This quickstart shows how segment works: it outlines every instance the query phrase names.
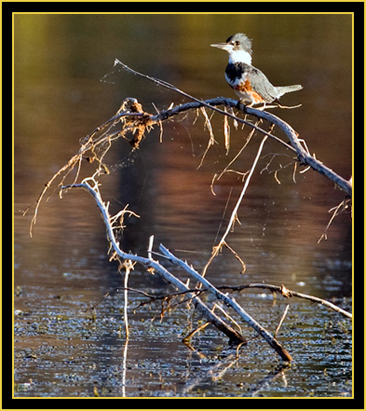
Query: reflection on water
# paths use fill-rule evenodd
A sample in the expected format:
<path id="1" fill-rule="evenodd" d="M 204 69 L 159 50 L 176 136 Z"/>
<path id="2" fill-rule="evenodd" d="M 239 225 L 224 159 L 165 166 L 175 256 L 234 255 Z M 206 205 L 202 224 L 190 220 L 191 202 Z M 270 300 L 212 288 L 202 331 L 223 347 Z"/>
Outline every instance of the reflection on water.
<path id="1" fill-rule="evenodd" d="M 95 386 L 100 396 L 348 396 L 352 393 L 351 323 L 340 315 L 300 300 L 290 301 L 290 310 L 279 337 L 296 361 L 290 369 L 282 369 L 272 351 L 258 338 L 242 348 L 239 360 L 227 346 L 227 340 L 210 327 L 195 337 L 193 352 L 179 342 L 201 318 L 181 307 L 159 322 L 160 306 L 143 307 L 133 313 L 141 297 L 130 294 L 130 336 L 125 367 L 122 362 L 125 343 L 121 292 L 103 301 L 94 314 L 86 309 L 99 302 L 104 293 L 122 284 L 116 265 L 108 262 L 108 245 L 99 212 L 85 192 L 70 191 L 60 200 L 55 192 L 41 205 L 33 238 L 28 237 L 32 210 L 23 218 L 20 212 L 33 203 L 49 178 L 79 150 L 79 139 L 114 115 L 124 98 L 134 96 L 150 111 L 181 103 L 181 97 L 122 71 L 109 82 L 98 82 L 111 68 L 116 57 L 135 69 L 166 80 L 198 97 L 233 96 L 223 77 L 227 57 L 210 49 L 209 44 L 225 40 L 233 31 L 245 31 L 254 41 L 254 62 L 277 85 L 301 83 L 305 90 L 288 97 L 286 104 L 303 103 L 300 109 L 274 112 L 287 120 L 306 140 L 311 152 L 347 179 L 351 172 L 351 16 L 334 15 L 232 16 L 199 15 L 166 16 L 16 15 L 15 20 L 15 338 L 15 379 L 18 396 L 93 396 Z M 116 143 L 107 162 L 112 173 L 101 177 L 103 200 L 111 202 L 111 214 L 128 205 L 141 218 L 127 218 L 122 244 L 125 250 L 145 255 L 150 234 L 154 234 L 156 247 L 160 242 L 201 271 L 226 227 L 243 184 L 238 174 L 228 172 L 214 186 L 215 197 L 210 188 L 214 174 L 221 171 L 242 147 L 250 129 L 231 129 L 231 145 L 229 155 L 224 148 L 223 124 L 216 112 L 212 119 L 216 142 L 198 170 L 209 136 L 202 117 L 193 113 L 163 125 L 163 142 L 159 143 L 160 129 L 153 130 L 134 154 L 126 141 Z M 347 212 L 335 219 L 328 233 L 328 240 L 317 243 L 331 216 L 327 212 L 345 197 L 324 178 L 311 171 L 293 177 L 292 158 L 269 141 L 238 213 L 239 222 L 227 241 L 246 263 L 247 269 L 243 275 L 238 260 L 225 248 L 209 267 L 207 277 L 216 285 L 267 282 L 331 300 L 350 311 L 352 306 L 351 221 Z M 260 322 L 273 333 L 288 301 L 248 290 L 235 298 Z M 130 277 L 130 287 L 158 293 L 169 292 L 166 284 L 137 267 Z M 249 171 L 260 140 L 256 135 L 232 168 L 242 172 Z M 92 173 L 93 164 L 84 163 L 82 176 Z M 127 384 L 120 382 L 124 370 Z M 268 159 L 277 154 L 268 168 Z M 339 77 L 344 79 L 339 93 Z"/>

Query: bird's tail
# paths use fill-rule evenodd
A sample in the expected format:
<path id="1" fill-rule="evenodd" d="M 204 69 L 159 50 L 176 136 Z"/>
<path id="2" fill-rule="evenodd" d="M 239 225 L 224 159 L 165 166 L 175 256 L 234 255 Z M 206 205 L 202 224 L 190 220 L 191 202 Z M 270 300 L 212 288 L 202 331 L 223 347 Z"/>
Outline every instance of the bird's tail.
<path id="1" fill-rule="evenodd" d="M 292 92 L 294 92 L 302 89 L 304 88 L 300 85 L 292 85 L 288 86 L 280 86 L 276 87 L 277 90 L 279 94 L 278 98 L 279 97 L 287 93 Z"/>

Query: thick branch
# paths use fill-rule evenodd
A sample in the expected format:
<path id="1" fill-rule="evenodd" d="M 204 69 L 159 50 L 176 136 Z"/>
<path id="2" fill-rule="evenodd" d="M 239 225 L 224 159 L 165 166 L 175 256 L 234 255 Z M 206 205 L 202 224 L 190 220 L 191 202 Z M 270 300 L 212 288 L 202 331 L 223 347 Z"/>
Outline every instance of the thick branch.
<path id="1" fill-rule="evenodd" d="M 167 249 L 162 245 L 160 245 L 159 250 L 172 262 L 178 265 L 188 272 L 215 296 L 219 300 L 223 301 L 228 306 L 232 307 L 250 327 L 251 327 L 267 341 L 270 346 L 276 350 L 283 360 L 288 361 L 292 361 L 292 357 L 271 334 L 256 321 L 236 302 L 234 298 L 229 297 L 221 292 L 206 279 L 186 263 L 176 257 Z"/>
<path id="2" fill-rule="evenodd" d="M 298 138 L 298 133 L 287 123 L 278 117 L 270 113 L 264 111 L 258 112 L 259 111 L 251 108 L 246 108 L 244 107 L 245 111 L 255 116 L 269 121 L 279 127 L 286 135 L 289 139 L 292 146 L 296 151 L 298 159 L 301 163 L 309 166 L 319 173 L 324 175 L 330 179 L 350 196 L 352 196 L 352 184 L 348 181 L 344 179 L 307 152 L 301 144 Z"/>
<path id="3" fill-rule="evenodd" d="M 75 188 L 82 188 L 87 190 L 92 195 L 96 202 L 98 207 L 101 211 L 103 220 L 106 226 L 107 236 L 114 251 L 121 259 L 135 261 L 141 264 L 145 267 L 154 269 L 169 283 L 181 291 L 187 292 L 187 295 L 192 301 L 195 306 L 205 317 L 210 322 L 229 337 L 231 342 L 236 343 L 241 343 L 246 342 L 246 339 L 238 332 L 228 325 L 203 303 L 200 298 L 193 293 L 189 292 L 189 288 L 181 281 L 174 276 L 164 267 L 157 261 L 150 258 L 146 258 L 136 255 L 130 253 L 126 253 L 121 250 L 115 237 L 108 208 L 102 200 L 97 184 L 90 185 L 91 181 L 95 183 L 93 179 L 87 179 L 82 183 L 64 187 L 62 189 Z"/>
<path id="4" fill-rule="evenodd" d="M 332 170 L 325 166 L 318 160 L 305 151 L 299 142 L 298 135 L 291 126 L 278 117 L 270 113 L 243 105 L 232 99 L 220 98 L 203 101 L 179 89 L 173 85 L 163 80 L 135 71 L 117 59 L 115 59 L 115 65 L 121 65 L 125 70 L 154 82 L 159 85 L 174 91 L 194 101 L 196 104 L 189 103 L 178 106 L 174 109 L 159 113 L 158 117 L 163 113 L 163 117 L 158 120 L 161 121 L 180 112 L 191 108 L 206 107 L 225 115 L 233 118 L 237 121 L 248 125 L 275 139 L 288 147 L 286 143 L 249 122 L 217 108 L 216 106 L 222 104 L 233 107 L 240 108 L 244 113 L 249 114 L 268 121 L 277 126 L 284 132 L 289 139 L 292 147 L 296 152 L 298 158 L 301 163 L 309 166 L 319 173 L 324 175 L 330 179 L 350 196 L 352 196 L 352 185 L 346 180 L 341 177 Z M 181 109 L 176 108 L 181 106 Z"/>
<path id="5" fill-rule="evenodd" d="M 162 121 L 179 114 L 188 110 L 204 107 L 210 108 L 215 111 L 223 115 L 234 119 L 238 122 L 248 125 L 252 128 L 273 139 L 288 149 L 292 149 L 296 154 L 301 164 L 309 166 L 321 174 L 326 176 L 350 196 L 352 196 L 352 185 L 347 181 L 314 157 L 309 154 L 302 146 L 298 138 L 298 134 L 290 125 L 274 114 L 253 108 L 240 104 L 240 108 L 244 113 L 252 115 L 260 119 L 266 120 L 280 128 L 287 136 L 292 146 L 290 146 L 278 137 L 255 125 L 228 112 L 217 108 L 216 106 L 223 105 L 234 108 L 238 108 L 238 102 L 234 100 L 222 97 L 203 101 L 199 101 L 191 96 L 196 101 L 191 103 L 186 103 L 161 112 L 151 118 L 154 121 Z"/>

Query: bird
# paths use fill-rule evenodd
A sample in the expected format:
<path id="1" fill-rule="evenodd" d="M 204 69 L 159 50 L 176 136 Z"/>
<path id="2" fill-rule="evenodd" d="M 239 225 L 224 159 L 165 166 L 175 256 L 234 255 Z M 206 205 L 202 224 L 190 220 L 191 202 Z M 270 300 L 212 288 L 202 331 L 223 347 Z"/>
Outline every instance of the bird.
<path id="1" fill-rule="evenodd" d="M 279 98 L 287 93 L 297 91 L 304 88 L 300 85 L 280 86 L 274 87 L 262 71 L 252 66 L 252 42 L 244 33 L 238 33 L 229 37 L 225 43 L 221 43 L 211 44 L 211 46 L 227 51 L 229 54 L 229 60 L 225 72 L 226 81 L 239 97 L 239 102 L 248 103 L 247 105 L 252 106 L 263 103 L 264 108 L 267 103 L 279 103 Z"/>

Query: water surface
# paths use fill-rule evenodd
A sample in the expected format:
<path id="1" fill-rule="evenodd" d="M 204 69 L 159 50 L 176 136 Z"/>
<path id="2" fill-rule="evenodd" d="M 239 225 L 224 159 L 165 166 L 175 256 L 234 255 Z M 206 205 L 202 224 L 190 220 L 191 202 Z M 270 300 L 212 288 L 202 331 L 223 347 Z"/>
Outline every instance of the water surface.
<path id="1" fill-rule="evenodd" d="M 123 292 L 112 293 L 94 311 L 89 309 L 100 302 L 104 294 L 122 285 L 123 279 L 115 262 L 108 262 L 108 244 L 100 214 L 91 198 L 84 191 L 70 191 L 60 200 L 56 191 L 42 203 L 32 238 L 28 235 L 33 208 L 23 218 L 22 210 L 34 203 L 47 180 L 79 150 L 79 140 L 112 116 L 126 97 L 136 97 L 149 112 L 186 101 L 180 96 L 123 71 L 98 81 L 113 70 L 113 62 L 116 57 L 135 69 L 163 79 L 200 98 L 235 97 L 222 76 L 228 55 L 208 46 L 224 40 L 234 32 L 244 31 L 253 39 L 254 63 L 277 85 L 302 83 L 304 90 L 285 97 L 284 104 L 303 104 L 298 110 L 274 110 L 299 132 L 317 158 L 347 179 L 352 169 L 351 16 L 347 15 L 244 15 L 15 15 L 15 174 L 14 345 L 15 395 L 19 397 L 47 396 L 51 397 L 100 396 L 156 397 L 163 396 L 202 397 L 348 397 L 352 395 L 352 322 L 339 314 L 302 300 L 274 299 L 269 292 L 249 290 L 234 296 L 250 314 L 273 333 L 288 302 L 291 307 L 278 337 L 294 358 L 293 364 L 285 368 L 271 348 L 243 324 L 243 334 L 251 341 L 241 348 L 239 358 L 224 336 L 210 326 L 192 340 L 193 351 L 180 342 L 203 319 L 183 304 L 160 319 L 160 302 L 134 310 L 144 297 L 129 293 L 130 338 L 126 340 L 123 316 Z M 242 147 L 250 128 L 236 130 L 231 122 L 231 150 L 225 154 L 222 119 L 216 113 L 212 119 L 216 142 L 198 169 L 209 138 L 203 117 L 193 113 L 164 124 L 162 144 L 157 126 L 133 155 L 127 142 L 118 142 L 108 160 L 112 173 L 101 178 L 103 198 L 115 212 L 127 205 L 141 217 L 127 219 L 122 244 L 125 250 L 145 256 L 150 235 L 155 235 L 155 250 L 160 242 L 199 271 L 206 265 L 214 245 L 222 235 L 243 184 L 239 175 L 230 172 L 214 185 L 215 197 L 210 188 L 214 174 L 221 171 Z M 207 278 L 217 286 L 261 282 L 278 285 L 333 301 L 346 310 L 352 311 L 352 227 L 348 211 L 336 218 L 328 232 L 328 239 L 317 243 L 331 216 L 327 211 L 341 202 L 345 195 L 324 177 L 310 170 L 302 174 L 297 171 L 294 183 L 291 155 L 268 142 L 238 214 L 239 221 L 227 242 L 247 264 L 243 275 L 241 265 L 228 249 L 223 250 L 207 271 Z M 160 294 L 174 292 L 166 283 L 137 266 L 131 274 L 129 285 L 146 292 Z M 249 170 L 262 137 L 257 133 L 234 167 L 241 172 Z M 186 280 L 187 274 L 168 264 L 174 274 Z M 83 176 L 93 171 L 92 165 L 85 164 Z"/>

